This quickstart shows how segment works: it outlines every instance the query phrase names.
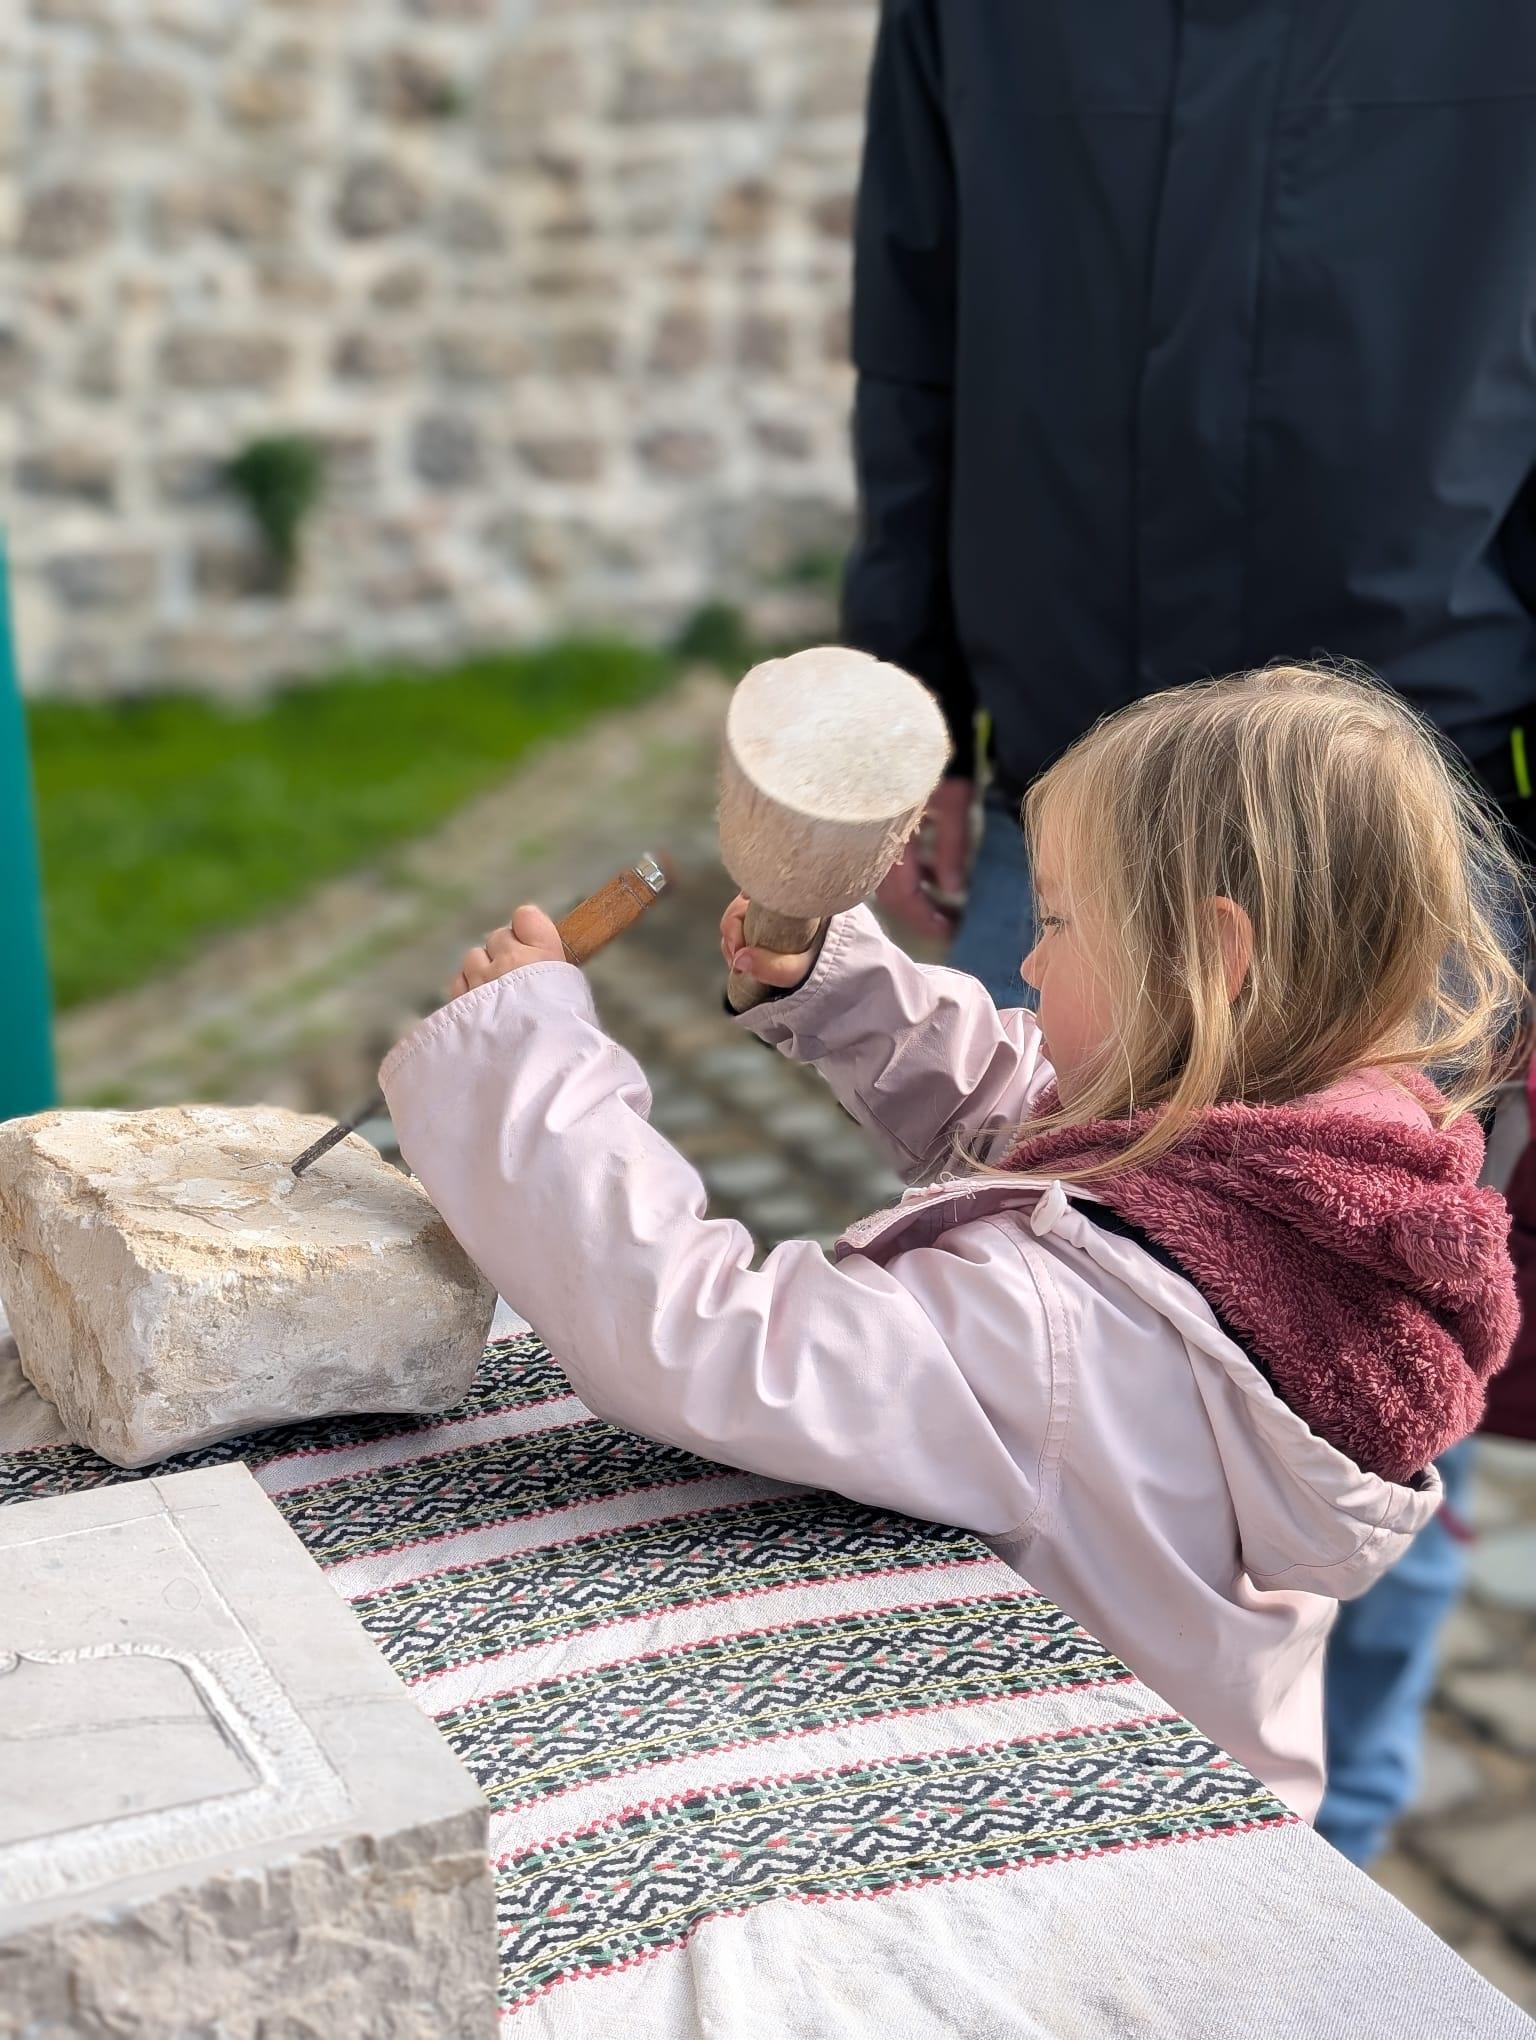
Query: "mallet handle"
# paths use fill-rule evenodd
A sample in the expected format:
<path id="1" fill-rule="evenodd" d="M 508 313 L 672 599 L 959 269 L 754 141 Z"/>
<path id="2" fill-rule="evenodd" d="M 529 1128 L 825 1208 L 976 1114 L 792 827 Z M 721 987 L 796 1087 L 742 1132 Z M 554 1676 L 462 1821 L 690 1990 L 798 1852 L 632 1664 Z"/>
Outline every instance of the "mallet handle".
<path id="1" fill-rule="evenodd" d="M 749 947 L 795 955 L 813 948 L 821 931 L 822 920 L 784 915 L 750 902 L 744 920 L 745 943 Z M 727 1000 L 734 1012 L 744 1012 L 773 995 L 771 988 L 744 974 L 733 972 L 728 977 Z"/>

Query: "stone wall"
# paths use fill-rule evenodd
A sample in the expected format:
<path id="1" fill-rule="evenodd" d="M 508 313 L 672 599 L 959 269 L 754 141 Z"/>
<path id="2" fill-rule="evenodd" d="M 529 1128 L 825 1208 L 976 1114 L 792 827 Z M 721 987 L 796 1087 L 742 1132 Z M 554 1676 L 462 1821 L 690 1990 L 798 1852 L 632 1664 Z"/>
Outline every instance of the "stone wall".
<path id="1" fill-rule="evenodd" d="M 852 486 L 846 445 L 848 238 L 875 0 L 10 0 L 24 18 L 0 40 L 0 513 L 10 530 L 25 681 L 34 691 L 95 692 L 160 683 L 227 688 L 386 653 L 430 657 L 570 626 L 666 630 L 704 599 L 736 600 L 794 577 L 844 543 Z M 252 439 L 293 431 L 324 449 L 327 481 L 292 592 L 276 596 L 253 525 L 222 470 Z"/>

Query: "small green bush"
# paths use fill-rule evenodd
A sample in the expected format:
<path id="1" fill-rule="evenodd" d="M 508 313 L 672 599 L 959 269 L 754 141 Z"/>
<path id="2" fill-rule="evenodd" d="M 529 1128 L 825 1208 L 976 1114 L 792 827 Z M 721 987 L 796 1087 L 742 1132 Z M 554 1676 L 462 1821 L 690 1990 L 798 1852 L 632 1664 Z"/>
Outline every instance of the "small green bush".
<path id="1" fill-rule="evenodd" d="M 725 602 L 711 602 L 700 607 L 684 625 L 675 639 L 674 652 L 684 662 L 712 665 L 731 678 L 738 677 L 757 661 L 760 651 L 740 610 Z"/>
<path id="2" fill-rule="evenodd" d="M 324 473 L 323 453 L 314 440 L 300 433 L 256 438 L 228 463 L 225 472 L 228 485 L 242 498 L 260 534 L 270 563 L 275 590 L 285 591 L 293 585 L 300 563 L 303 528 L 321 496 Z"/>

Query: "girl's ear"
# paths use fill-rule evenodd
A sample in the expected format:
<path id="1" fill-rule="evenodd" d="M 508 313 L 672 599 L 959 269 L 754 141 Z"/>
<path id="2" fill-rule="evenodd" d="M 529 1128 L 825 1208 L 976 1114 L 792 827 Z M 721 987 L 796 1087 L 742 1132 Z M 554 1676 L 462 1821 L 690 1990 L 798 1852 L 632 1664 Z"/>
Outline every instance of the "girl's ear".
<path id="1" fill-rule="evenodd" d="M 1247 912 L 1230 898 L 1217 897 L 1209 902 L 1216 919 L 1217 931 L 1229 1000 L 1236 1000 L 1247 978 L 1252 960 L 1254 941 L 1253 925 Z"/>

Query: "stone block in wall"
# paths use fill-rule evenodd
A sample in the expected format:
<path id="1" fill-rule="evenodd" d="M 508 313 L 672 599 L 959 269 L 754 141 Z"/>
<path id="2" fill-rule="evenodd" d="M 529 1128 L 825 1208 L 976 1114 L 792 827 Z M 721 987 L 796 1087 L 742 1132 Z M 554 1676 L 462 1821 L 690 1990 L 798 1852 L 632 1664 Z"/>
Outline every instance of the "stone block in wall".
<path id="1" fill-rule="evenodd" d="M 715 203 L 710 222 L 712 235 L 731 242 L 755 242 L 763 240 L 771 229 L 779 206 L 773 187 L 756 178 L 738 181 L 725 189 Z"/>
<path id="2" fill-rule="evenodd" d="M 220 99 L 225 117 L 239 128 L 259 133 L 288 130 L 307 123 L 314 109 L 314 83 L 312 73 L 312 53 L 305 44 L 289 42 L 268 50 L 256 64 L 225 75 Z"/>
<path id="3" fill-rule="evenodd" d="M 216 499 L 224 493 L 226 460 L 218 454 L 185 452 L 160 455 L 153 464 L 152 475 L 161 502 L 177 506 L 201 505 Z"/>
<path id="4" fill-rule="evenodd" d="M 705 52 L 693 56 L 683 55 L 651 60 L 635 59 L 623 65 L 609 111 L 612 118 L 622 122 L 663 121 L 752 117 L 758 110 L 756 75 L 753 66 L 744 58 Z"/>
<path id="5" fill-rule="evenodd" d="M 410 377 L 419 365 L 421 349 L 415 339 L 375 328 L 363 328 L 339 335 L 332 352 L 332 369 L 336 376 L 345 381 L 372 383 L 399 381 Z"/>
<path id="6" fill-rule="evenodd" d="M 460 254 L 489 255 L 504 252 L 507 244 L 507 229 L 495 206 L 483 198 L 467 192 L 446 198 L 438 209 L 433 224 L 433 236 L 446 248 Z"/>
<path id="7" fill-rule="evenodd" d="M 855 192 L 850 189 L 821 197 L 812 204 L 810 211 L 811 220 L 816 232 L 825 238 L 846 243 L 851 237 L 854 222 L 855 204 Z"/>
<path id="8" fill-rule="evenodd" d="M 108 508 L 116 501 L 119 479 L 117 462 L 107 451 L 85 442 L 61 443 L 23 456 L 16 465 L 16 482 L 19 493 L 50 499 L 88 503 Z"/>
<path id="9" fill-rule="evenodd" d="M 592 436 L 562 435 L 525 436 L 516 442 L 516 454 L 529 473 L 540 478 L 564 482 L 593 482 L 599 478 L 605 465 L 605 449 L 601 441 Z"/>
<path id="10" fill-rule="evenodd" d="M 675 309 L 665 313 L 658 322 L 652 338 L 647 365 L 652 373 L 667 378 L 684 376 L 695 372 L 710 360 L 713 350 L 713 333 L 709 320 L 699 312 L 688 309 Z"/>
<path id="11" fill-rule="evenodd" d="M 481 84 L 476 111 L 488 150 L 495 159 L 524 152 L 531 134 L 538 135 L 550 122 L 590 115 L 596 111 L 592 73 L 584 50 L 577 44 L 542 38 L 533 32 L 494 57 Z"/>
<path id="12" fill-rule="evenodd" d="M 340 295 L 335 270 L 294 255 L 273 253 L 263 255 L 253 265 L 253 279 L 262 298 L 273 304 L 295 310 L 324 311 L 336 303 Z"/>
<path id="13" fill-rule="evenodd" d="M 186 329 L 169 334 L 160 351 L 160 374 L 167 385 L 186 389 L 229 390 L 270 388 L 279 383 L 289 370 L 292 354 L 289 342 L 271 333 L 196 329 Z"/>
<path id="14" fill-rule="evenodd" d="M 527 347 L 517 333 L 485 323 L 447 330 L 435 335 L 432 344 L 433 361 L 439 375 L 450 383 L 501 384 L 521 374 L 530 366 Z"/>
<path id="15" fill-rule="evenodd" d="M 493 518 L 484 531 L 484 541 L 490 552 L 542 588 L 560 587 L 588 565 L 592 556 L 589 528 L 584 520 L 567 516 L 513 511 Z"/>
<path id="16" fill-rule="evenodd" d="M 366 431 L 347 428 L 317 430 L 310 435 L 320 452 L 323 464 L 325 503 L 334 502 L 337 498 L 364 492 L 372 494 L 377 486 L 379 467 L 379 447 L 375 438 Z"/>
<path id="17" fill-rule="evenodd" d="M 65 604 L 87 609 L 124 609 L 146 604 L 155 592 L 158 581 L 158 561 L 155 553 L 145 548 L 128 547 L 61 553 L 48 562 L 48 579 L 59 599 Z"/>
<path id="18" fill-rule="evenodd" d="M 753 583 L 794 582 L 794 592 L 805 595 L 807 581 L 816 581 L 845 555 L 853 536 L 851 517 L 845 505 L 830 503 L 824 495 L 755 493 L 748 501 L 724 507 L 713 523 L 717 562 L 728 576 Z"/>
<path id="19" fill-rule="evenodd" d="M 610 376 L 618 371 L 621 340 L 616 329 L 608 324 L 584 323 L 562 324 L 551 327 L 544 336 L 542 350 L 546 367 L 555 375 L 582 376 Z"/>
<path id="20" fill-rule="evenodd" d="M 231 1465 L 17 1504 L 0 1527 L 0 1596 L 6 1608 L 6 1673 L 0 1681 L 0 1753 L 11 1752 L 0 1799 L 0 2026 L 35 2034 L 325 2034 L 328 2040 L 371 2040 L 389 2034 L 494 2035 L 497 1958 L 485 1799 L 244 1466 Z"/>
<path id="21" fill-rule="evenodd" d="M 351 239 L 375 239 L 405 231 L 421 222 L 427 201 L 420 182 L 400 164 L 387 157 L 374 156 L 353 163 L 342 176 L 332 211 L 333 222 L 339 232 Z"/>
<path id="22" fill-rule="evenodd" d="M 32 377 L 37 367 L 35 358 L 18 331 L 10 327 L 0 327 L 0 392 L 9 395 L 20 391 Z"/>
<path id="23" fill-rule="evenodd" d="M 793 417 L 761 418 L 754 421 L 752 431 L 754 441 L 761 450 L 773 458 L 800 463 L 811 458 L 815 450 L 815 436 L 803 422 Z"/>
<path id="24" fill-rule="evenodd" d="M 190 564 L 194 589 L 201 596 L 216 601 L 228 601 L 274 594 L 277 585 L 270 557 L 255 543 L 238 540 L 206 540 L 193 545 Z"/>
<path id="25" fill-rule="evenodd" d="M 78 394 L 97 401 L 107 401 L 121 394 L 122 374 L 119 338 L 117 330 L 97 332 L 87 330 L 82 334 L 75 358 L 72 386 Z"/>
<path id="26" fill-rule="evenodd" d="M 786 316 L 766 313 L 748 313 L 739 323 L 735 337 L 734 356 L 738 366 L 747 371 L 779 375 L 788 371 L 793 355 L 793 324 Z"/>
<path id="27" fill-rule="evenodd" d="M 30 10 L 32 19 L 39 24 L 60 24 L 72 27 L 103 28 L 111 25 L 117 0 L 31 0 Z"/>
<path id="28" fill-rule="evenodd" d="M 86 102 L 91 129 L 97 133 L 149 137 L 176 137 L 186 128 L 192 104 L 188 87 L 175 72 L 159 66 L 115 60 L 94 64 L 86 77 Z"/>
<path id="29" fill-rule="evenodd" d="M 419 262 L 410 261 L 400 263 L 380 272 L 370 286 L 368 294 L 371 303 L 386 310 L 409 310 L 421 305 L 430 294 L 432 280 L 428 269 Z"/>
<path id="30" fill-rule="evenodd" d="M 199 232 L 212 234 L 234 242 L 253 245 L 280 244 L 290 236 L 293 216 L 293 188 L 289 180 L 264 173 L 199 179 L 161 193 L 153 203 L 153 228 L 160 242 L 172 246 Z"/>
<path id="31" fill-rule="evenodd" d="M 466 90 L 452 69 L 422 50 L 399 47 L 375 53 L 358 64 L 356 79 L 357 96 L 364 110 L 384 119 L 406 123 L 439 121 L 454 118 L 465 110 Z"/>
<path id="32" fill-rule="evenodd" d="M 643 464 L 652 474 L 669 479 L 692 479 L 708 475 L 720 467 L 724 455 L 717 435 L 701 428 L 669 427 L 646 433 L 638 441 L 638 451 Z"/>
<path id="33" fill-rule="evenodd" d="M 18 236 L 19 251 L 23 257 L 43 261 L 69 260 L 100 249 L 114 233 L 114 209 L 110 192 L 103 186 L 74 181 L 62 181 L 32 190 L 23 201 Z"/>
<path id="34" fill-rule="evenodd" d="M 486 458 L 481 433 L 472 421 L 458 414 L 438 412 L 418 418 L 411 437 L 411 461 L 417 476 L 435 487 L 446 489 L 472 486 L 482 478 Z"/>
<path id="35" fill-rule="evenodd" d="M 865 110 L 871 54 L 871 34 L 841 31 L 807 38 L 796 53 L 802 74 L 792 102 L 796 119 L 860 118 Z"/>
<path id="36" fill-rule="evenodd" d="M 185 45 L 200 57 L 222 56 L 232 48 L 242 25 L 242 8 L 228 4 L 210 4 L 210 0 L 149 0 L 147 26 L 156 36 L 175 40 Z M 122 0 L 123 6 L 143 6 L 143 0 Z M 325 0 L 315 0 L 316 7 L 325 4 Z"/>
<path id="37" fill-rule="evenodd" d="M 149 634 L 142 655 L 143 667 L 157 686 L 180 687 L 206 694 L 232 693 L 251 676 L 252 647 L 246 635 L 212 611 L 205 611 L 194 624 L 157 629 Z M 272 645 L 268 637 L 261 646 L 261 671 L 269 675 L 290 670 L 284 659 L 271 657 Z"/>

